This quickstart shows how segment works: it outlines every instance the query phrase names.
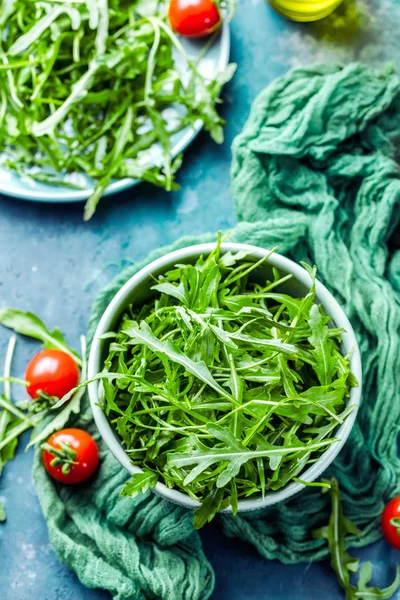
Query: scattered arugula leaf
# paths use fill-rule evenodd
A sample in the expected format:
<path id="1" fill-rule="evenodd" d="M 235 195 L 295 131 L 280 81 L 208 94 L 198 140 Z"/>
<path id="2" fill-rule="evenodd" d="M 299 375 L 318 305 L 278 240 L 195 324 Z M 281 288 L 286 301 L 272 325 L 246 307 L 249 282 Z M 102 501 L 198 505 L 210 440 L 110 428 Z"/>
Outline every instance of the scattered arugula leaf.
<path id="1" fill-rule="evenodd" d="M 131 478 L 125 485 L 121 492 L 120 496 L 129 496 L 133 498 L 141 493 L 145 493 L 147 490 L 156 485 L 158 477 L 156 473 L 149 471 L 145 470 L 141 473 L 134 474 Z"/>
<path id="2" fill-rule="evenodd" d="M 9 379 L 11 372 L 11 365 L 16 343 L 16 336 L 12 335 L 10 338 L 7 349 L 4 365 L 4 387 L 3 404 L 6 403 L 0 413 L 0 443 L 7 437 L 11 429 L 20 422 L 16 415 L 7 409 L 11 402 L 11 387 Z M 17 440 L 14 441 L 0 449 L 0 475 L 6 463 L 14 458 L 15 452 L 17 445 Z"/>
<path id="3" fill-rule="evenodd" d="M 345 591 L 345 600 L 383 600 L 391 598 L 400 585 L 400 567 L 397 567 L 396 576 L 392 584 L 386 588 L 382 589 L 369 586 L 372 576 L 372 564 L 368 561 L 359 568 L 359 559 L 350 556 L 346 550 L 346 536 L 350 534 L 361 537 L 364 533 L 353 523 L 344 516 L 340 495 L 338 481 L 334 478 L 330 481 L 331 513 L 328 525 L 313 532 L 314 537 L 326 539 L 329 547 L 332 567 L 336 574 L 340 585 Z M 358 574 L 358 584 L 356 587 L 351 581 L 351 574 Z"/>
<path id="4" fill-rule="evenodd" d="M 82 366 L 82 361 L 78 353 L 67 344 L 60 330 L 56 328 L 51 332 L 40 319 L 34 314 L 29 312 L 25 312 L 10 308 L 4 308 L 0 310 L 0 324 L 15 331 L 17 333 L 40 340 L 46 348 L 55 348 L 63 351 L 71 355 L 78 365 Z"/>
<path id="5" fill-rule="evenodd" d="M 205 496 L 200 507 L 195 510 L 194 516 L 193 525 L 195 529 L 201 529 L 206 523 L 211 521 L 214 517 L 217 512 L 222 508 L 222 503 L 224 492 L 222 489 L 214 488 Z"/>

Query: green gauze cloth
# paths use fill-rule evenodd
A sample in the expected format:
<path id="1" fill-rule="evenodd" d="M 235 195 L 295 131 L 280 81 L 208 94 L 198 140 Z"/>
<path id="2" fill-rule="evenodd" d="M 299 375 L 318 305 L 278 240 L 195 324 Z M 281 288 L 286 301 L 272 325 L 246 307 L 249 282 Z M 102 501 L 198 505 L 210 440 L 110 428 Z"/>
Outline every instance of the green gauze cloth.
<path id="1" fill-rule="evenodd" d="M 400 81 L 390 68 L 381 73 L 356 63 L 348 66 L 326 64 L 295 70 L 272 83 L 255 101 L 249 121 L 233 145 L 232 189 L 241 222 L 230 235 L 232 240 L 268 247 L 279 245 L 279 251 L 297 260 L 317 264 L 319 276 L 341 303 L 355 327 L 362 354 L 364 373 L 362 405 L 350 439 L 326 475 L 336 475 L 342 486 L 345 514 L 366 529 L 365 537 L 351 542 L 362 545 L 379 538 L 379 515 L 388 496 L 400 492 L 400 463 L 397 457 L 396 437 L 400 426 L 400 388 L 399 367 L 400 345 L 400 241 L 395 229 L 399 219 L 400 172 L 395 159 L 395 142 L 400 133 Z M 203 553 L 198 533 L 192 530 L 192 513 L 148 493 L 135 499 L 119 498 L 119 492 L 128 476 L 100 442 L 102 462 L 97 476 L 90 483 L 77 487 L 62 487 L 49 479 L 41 466 L 39 450 L 35 455 L 34 480 L 53 546 L 61 560 L 73 569 L 86 586 L 108 589 L 116 599 L 198 600 L 210 597 L 213 585 L 213 572 Z M 291 562 L 325 557 L 328 549 L 322 540 L 313 540 L 310 531 L 328 520 L 328 498 L 317 490 L 306 489 L 292 500 L 258 512 L 236 516 L 221 515 L 216 519 L 227 535 L 239 537 L 253 544 L 265 557 Z M 109 301 L 124 282 L 145 264 L 173 249 L 215 238 L 215 232 L 206 236 L 185 238 L 169 247 L 155 251 L 145 261 L 124 271 L 96 300 L 89 329 L 89 338 Z M 88 430 L 97 436 L 86 398 L 83 410 L 73 423 Z"/>

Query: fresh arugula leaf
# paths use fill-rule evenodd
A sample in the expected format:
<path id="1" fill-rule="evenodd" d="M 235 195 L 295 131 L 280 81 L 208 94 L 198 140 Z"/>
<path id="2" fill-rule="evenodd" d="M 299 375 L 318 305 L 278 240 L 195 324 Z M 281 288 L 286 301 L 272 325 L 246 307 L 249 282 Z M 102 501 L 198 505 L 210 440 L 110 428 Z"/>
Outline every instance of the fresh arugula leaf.
<path id="1" fill-rule="evenodd" d="M 150 329 L 143 320 L 139 328 L 128 322 L 125 323 L 124 332 L 131 337 L 130 344 L 144 344 L 154 352 L 157 352 L 167 356 L 171 360 L 183 366 L 186 371 L 205 383 L 228 399 L 232 398 L 213 378 L 206 364 L 202 361 L 195 362 L 189 358 L 183 353 L 170 341 L 165 343 L 156 338 L 152 333 Z"/>
<path id="2" fill-rule="evenodd" d="M 42 341 L 46 348 L 55 348 L 63 351 L 71 355 L 80 367 L 82 363 L 79 354 L 70 347 L 65 341 L 61 333 L 57 328 L 51 332 L 40 319 L 32 313 L 9 308 L 0 309 L 0 324 L 13 330 L 17 333 Z"/>
<path id="3" fill-rule="evenodd" d="M 200 529 L 208 522 L 210 522 L 221 507 L 221 505 L 223 498 L 223 490 L 215 488 L 206 495 L 202 502 L 201 506 L 195 510 L 194 515 L 193 525 L 196 530 Z"/>
<path id="4" fill-rule="evenodd" d="M 13 407 L 11 399 L 11 385 L 10 380 L 12 360 L 16 344 L 16 336 L 12 335 L 10 338 L 7 349 L 4 365 L 4 395 L 2 399 L 0 395 L 0 399 L 2 404 L 2 409 L 0 413 L 0 443 L 8 437 L 10 431 L 15 425 L 19 424 L 19 410 L 17 415 L 12 411 Z M 17 437 L 0 449 L 0 475 L 7 462 L 14 458 L 18 442 Z"/>
<path id="5" fill-rule="evenodd" d="M 350 556 L 346 550 L 346 536 L 350 534 L 356 536 L 362 536 L 363 532 L 344 516 L 340 495 L 339 486 L 337 480 L 333 478 L 330 482 L 331 514 L 328 525 L 314 532 L 314 537 L 326 539 L 329 547 L 332 567 L 336 574 L 340 585 L 345 591 L 346 600 L 390 599 L 400 586 L 400 567 L 397 568 L 396 577 L 392 584 L 384 589 L 368 586 L 372 576 L 372 566 L 370 562 L 365 563 L 359 569 L 359 559 Z M 351 575 L 358 573 L 358 584 L 356 587 L 351 581 Z"/>
<path id="6" fill-rule="evenodd" d="M 310 310 L 310 316 L 308 321 L 311 331 L 309 341 L 315 349 L 314 355 L 316 360 L 315 371 L 318 377 L 320 384 L 324 386 L 328 385 L 332 382 L 333 368 L 335 363 L 332 359 L 333 342 L 329 335 L 329 330 L 324 321 L 329 321 L 329 318 L 327 319 L 323 317 L 317 305 L 314 304 Z"/>
<path id="7" fill-rule="evenodd" d="M 232 339 L 260 346 L 268 346 L 272 349 L 287 355 L 294 359 L 299 358 L 305 361 L 313 364 L 314 360 L 309 351 L 306 351 L 292 344 L 286 343 L 278 339 L 269 339 L 241 334 L 242 333 L 235 333 L 230 336 Z"/>
<path id="8" fill-rule="evenodd" d="M 158 478 L 157 474 L 149 470 L 145 470 L 141 473 L 137 473 L 133 474 L 131 478 L 125 485 L 120 494 L 122 496 L 128 496 L 134 498 L 141 493 L 145 493 L 149 489 L 155 486 L 157 482 Z"/>
<path id="9" fill-rule="evenodd" d="M 4 364 L 4 370 L 3 374 L 4 382 L 4 398 L 7 403 L 11 403 L 11 386 L 10 381 L 12 360 L 16 344 L 16 336 L 10 336 L 5 359 Z M 0 439 L 2 438 L 9 423 L 11 418 L 10 412 L 3 410 L 0 414 Z"/>
<path id="10" fill-rule="evenodd" d="M 363 600 L 371 600 L 369 599 L 383 600 L 392 598 L 400 586 L 400 567 L 397 567 L 395 579 L 393 580 L 392 584 L 385 588 L 381 589 L 374 586 L 369 586 L 372 576 L 372 564 L 369 562 L 365 562 L 359 570 L 358 589 L 356 595 L 356 599 L 360 598 Z"/>
<path id="11" fill-rule="evenodd" d="M 159 284 L 154 285 L 151 289 L 155 290 L 173 297 L 180 301 L 186 307 L 188 304 L 183 283 L 181 282 L 178 286 L 168 282 L 164 282 Z"/>
<path id="12" fill-rule="evenodd" d="M 273 471 L 278 465 L 283 455 L 317 450 L 331 444 L 337 440 L 329 439 L 315 444 L 281 447 L 276 447 L 264 441 L 261 449 L 250 450 L 241 444 L 231 433 L 228 428 L 223 428 L 215 424 L 209 423 L 206 429 L 218 440 L 222 442 L 225 446 L 210 448 L 201 443 L 198 439 L 192 438 L 193 450 L 189 453 L 168 453 L 168 467 L 184 467 L 196 465 L 183 481 L 186 486 L 211 466 L 217 463 L 224 463 L 224 470 L 219 475 L 216 481 L 216 487 L 224 487 L 234 477 L 238 474 L 242 465 L 253 459 L 264 458 L 270 458 L 270 467 Z"/>

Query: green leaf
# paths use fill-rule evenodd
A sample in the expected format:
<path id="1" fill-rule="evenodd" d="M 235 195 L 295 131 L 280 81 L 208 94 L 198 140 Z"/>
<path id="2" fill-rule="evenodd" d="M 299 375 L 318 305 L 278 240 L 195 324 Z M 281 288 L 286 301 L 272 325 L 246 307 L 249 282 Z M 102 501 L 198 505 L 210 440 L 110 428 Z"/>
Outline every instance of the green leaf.
<path id="1" fill-rule="evenodd" d="M 125 322 L 123 332 L 131 337 L 130 343 L 137 344 L 143 344 L 153 351 L 165 355 L 174 362 L 179 364 L 184 367 L 187 372 L 190 373 L 202 381 L 207 384 L 225 398 L 230 399 L 232 398 L 213 378 L 206 364 L 202 361 L 195 362 L 189 358 L 183 353 L 171 342 L 164 343 L 154 336 L 146 323 L 143 320 L 139 328 L 132 322 Z"/>
<path id="2" fill-rule="evenodd" d="M 133 474 L 130 480 L 126 483 L 121 491 L 120 496 L 128 496 L 134 498 L 141 493 L 145 493 L 149 489 L 155 486 L 157 482 L 158 478 L 157 474 L 149 470 L 145 470 L 141 473 L 137 473 Z"/>
<path id="3" fill-rule="evenodd" d="M 8 53 L 12 56 L 23 53 L 26 50 L 42 35 L 45 30 L 49 28 L 56 19 L 63 13 L 65 13 L 69 15 L 71 19 L 73 29 L 78 29 L 80 24 L 80 15 L 78 10 L 68 6 L 56 6 L 50 10 L 47 14 L 37 21 L 31 29 L 29 29 L 27 33 L 19 37 L 15 43 L 9 48 Z"/>
<path id="4" fill-rule="evenodd" d="M 275 351 L 281 352 L 293 358 L 299 358 L 309 363 L 313 364 L 314 362 L 312 355 L 307 351 L 295 346 L 295 345 L 286 343 L 278 339 L 269 339 L 258 337 L 253 337 L 239 333 L 230 334 L 231 339 L 236 340 L 263 347 L 268 347 Z"/>
<path id="5" fill-rule="evenodd" d="M 369 562 L 365 562 L 362 566 L 359 572 L 358 587 L 358 591 L 356 594 L 356 599 L 360 598 L 366 600 L 372 599 L 383 600 L 392 598 L 400 586 L 400 567 L 397 567 L 395 579 L 388 587 L 381 589 L 366 585 L 371 581 L 372 575 L 372 564 Z"/>
<path id="6" fill-rule="evenodd" d="M 3 26 L 4 24 L 12 14 L 16 11 L 17 5 L 18 0 L 3 0 L 1 9 L 0 18 L 0 25 Z"/>
<path id="7" fill-rule="evenodd" d="M 224 344 L 225 348 L 232 350 L 237 350 L 238 346 L 234 343 L 230 337 L 225 331 L 223 328 L 217 326 L 210 323 L 209 322 L 208 326 L 214 334 L 218 339 L 218 340 Z"/>
<path id="8" fill-rule="evenodd" d="M 153 290 L 155 290 L 173 297 L 180 301 L 184 306 L 188 306 L 188 302 L 186 297 L 185 290 L 184 286 L 182 282 L 177 286 L 171 283 L 167 282 L 163 282 L 155 285 L 150 288 Z"/>
<path id="9" fill-rule="evenodd" d="M 238 375 L 233 355 L 231 353 L 228 358 L 231 371 L 231 375 L 230 379 L 228 383 L 231 389 L 232 394 L 236 404 L 240 406 L 243 400 L 244 382 Z M 233 434 L 237 440 L 239 433 L 240 416 L 237 410 L 233 415 L 232 424 L 232 428 Z"/>
<path id="10" fill-rule="evenodd" d="M 238 511 L 238 499 L 237 488 L 236 483 L 234 479 L 232 479 L 231 484 L 231 494 L 230 499 L 232 510 L 233 515 L 236 515 Z"/>
<path id="11" fill-rule="evenodd" d="M 11 391 L 11 383 L 10 379 L 12 362 L 16 344 L 16 336 L 10 336 L 4 363 L 4 396 L 0 398 L 2 405 L 2 409 L 0 413 L 0 442 L 7 440 L 11 430 L 20 423 L 21 412 L 12 404 Z M 15 454 L 18 443 L 18 438 L 13 438 L 0 449 L 0 475 L 8 461 L 14 459 Z M 14 413 L 16 409 L 17 414 Z"/>
<path id="12" fill-rule="evenodd" d="M 314 355 L 316 359 L 315 371 L 316 371 L 320 384 L 324 386 L 329 385 L 332 381 L 334 363 L 332 360 L 332 355 L 333 343 L 329 336 L 329 328 L 324 324 L 324 319 L 317 305 L 313 305 L 310 310 L 310 317 L 308 321 L 312 333 L 308 338 L 310 343 L 314 346 L 315 350 Z"/>
<path id="13" fill-rule="evenodd" d="M 314 532 L 314 537 L 326 539 L 329 547 L 332 567 L 336 574 L 340 585 L 345 591 L 347 600 L 390 599 L 400 586 L 400 567 L 397 568 L 396 577 L 391 585 L 381 590 L 375 587 L 368 587 L 372 574 L 372 565 L 367 561 L 359 570 L 359 560 L 350 556 L 347 552 L 345 546 L 345 539 L 348 534 L 359 536 L 364 534 L 350 521 L 344 517 L 337 479 L 330 480 L 331 512 L 329 525 Z M 357 588 L 351 581 L 351 573 L 359 573 Z"/>
<path id="14" fill-rule="evenodd" d="M 236 263 L 240 262 L 245 258 L 248 256 L 249 252 L 241 250 L 233 254 L 233 253 L 229 251 L 224 254 L 223 255 L 219 260 L 219 264 L 224 267 L 230 267 L 236 265 Z"/>
<path id="15" fill-rule="evenodd" d="M 265 471 L 264 462 L 263 458 L 257 458 L 257 467 L 260 481 L 260 485 L 262 497 L 264 500 L 265 494 L 266 485 L 265 478 Z"/>
<path id="16" fill-rule="evenodd" d="M 4 506 L 0 501 L 0 522 L 5 522 L 6 520 L 6 513 L 4 507 Z"/>
<path id="17" fill-rule="evenodd" d="M 53 417 L 46 419 L 47 424 L 38 432 L 34 429 L 30 440 L 26 449 L 41 442 L 46 439 L 54 432 L 64 428 L 68 423 L 73 414 L 79 414 L 80 410 L 81 399 L 85 391 L 84 389 L 78 391 L 68 403 Z"/>
<path id="18" fill-rule="evenodd" d="M 33 122 L 31 131 L 32 135 L 38 138 L 45 135 L 53 135 L 56 128 L 65 118 L 73 106 L 84 98 L 91 86 L 95 74 L 99 69 L 101 65 L 97 62 L 93 61 L 89 66 L 86 72 L 73 84 L 71 92 L 60 107 L 41 122 Z"/>
<path id="19" fill-rule="evenodd" d="M 265 441 L 261 450 L 250 450 L 241 444 L 232 434 L 228 428 L 224 428 L 216 424 L 208 423 L 207 430 L 219 440 L 223 442 L 225 446 L 210 448 L 193 439 L 194 445 L 191 453 L 169 453 L 167 459 L 168 467 L 184 467 L 196 465 L 186 477 L 184 482 L 186 486 L 211 466 L 223 462 L 226 466 L 216 480 L 216 487 L 224 487 L 234 477 L 239 473 L 241 466 L 250 460 L 262 457 L 278 460 L 285 454 L 293 454 L 297 452 L 307 452 L 320 449 L 337 441 L 331 438 L 314 444 L 302 445 L 291 445 L 284 447 L 277 447 Z"/>
<path id="20" fill-rule="evenodd" d="M 195 510 L 194 515 L 193 525 L 196 530 L 201 529 L 206 523 L 211 521 L 220 508 L 222 502 L 223 496 L 223 490 L 219 489 L 214 489 L 205 497 L 200 507 Z"/>
<path id="21" fill-rule="evenodd" d="M 104 176 L 100 179 L 93 193 L 88 199 L 85 205 L 84 212 L 84 220 L 89 220 L 93 215 L 97 205 L 102 195 L 114 174 L 116 173 L 123 159 L 123 155 L 125 147 L 130 141 L 132 137 L 132 125 L 134 117 L 133 107 L 128 107 L 126 114 L 119 130 L 118 135 L 113 148 L 107 159 L 111 165 Z M 101 0 L 99 4 L 100 10 L 100 22 L 104 27 L 108 27 L 108 15 L 103 15 L 105 8 L 106 0 Z M 100 47 L 97 49 L 100 54 L 104 51 L 104 41 L 100 41 Z M 99 28 L 96 40 L 96 46 L 100 36 L 101 38 L 101 29 Z"/>
<path id="22" fill-rule="evenodd" d="M 56 348 L 70 354 L 79 365 L 83 364 L 79 354 L 70 347 L 65 341 L 60 331 L 57 329 L 51 332 L 37 316 L 29 312 L 24 312 L 9 308 L 0 309 L 0 324 L 11 329 L 20 334 L 40 340 L 48 348 Z"/>
<path id="23" fill-rule="evenodd" d="M 331 564 L 338 577 L 339 584 L 347 591 L 355 589 L 350 582 L 350 571 L 354 572 L 357 570 L 359 561 L 348 554 L 345 547 L 345 536 L 349 533 L 353 533 L 357 531 L 358 535 L 362 535 L 361 531 L 356 530 L 352 523 L 344 518 L 340 497 L 339 487 L 336 480 L 332 478 L 330 491 L 332 506 L 332 512 L 328 526 L 314 532 L 314 537 L 319 538 L 325 538 L 328 542 L 331 558 Z"/>
<path id="24" fill-rule="evenodd" d="M 217 294 L 218 286 L 221 276 L 219 268 L 217 264 L 213 264 L 207 271 L 205 275 L 204 279 L 198 299 L 197 304 L 198 309 L 201 311 L 205 310 L 209 306 L 215 306 L 217 302 Z"/>

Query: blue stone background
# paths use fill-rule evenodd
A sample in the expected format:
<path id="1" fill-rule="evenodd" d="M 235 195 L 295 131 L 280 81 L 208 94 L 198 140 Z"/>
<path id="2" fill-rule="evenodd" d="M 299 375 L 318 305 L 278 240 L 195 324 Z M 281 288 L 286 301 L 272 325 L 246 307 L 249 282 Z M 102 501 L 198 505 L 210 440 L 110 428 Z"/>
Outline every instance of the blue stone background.
<path id="1" fill-rule="evenodd" d="M 284 73 L 291 67 L 328 59 L 344 62 L 359 60 L 378 65 L 390 59 L 399 65 L 400 53 L 398 27 L 400 20 L 400 0 L 349 0 L 332 16 L 317 24 L 297 24 L 288 22 L 273 12 L 264 0 L 238 0 L 237 14 L 232 25 L 232 60 L 239 64 L 235 79 L 225 90 L 222 111 L 227 121 L 225 145 L 218 147 L 205 134 L 201 134 L 186 153 L 184 165 L 179 175 L 181 190 L 170 195 L 146 185 L 138 186 L 118 197 L 112 197 L 103 201 L 91 223 L 82 223 L 82 205 L 41 205 L 0 197 L 0 304 L 36 312 L 50 326 L 59 325 L 72 345 L 78 346 L 79 334 L 85 331 L 91 304 L 99 290 L 125 265 L 143 258 L 154 248 L 172 242 L 183 235 L 232 228 L 236 222 L 229 186 L 230 147 L 233 139 L 243 126 L 253 99 L 272 79 Z M 85 589 L 71 572 L 58 561 L 50 545 L 31 477 L 32 454 L 23 452 L 27 438 L 22 441 L 15 461 L 8 464 L 0 481 L 0 500 L 4 502 L 8 517 L 7 523 L 0 526 L 0 599 L 5 600 L 100 600 L 109 596 L 103 592 Z M 210 525 L 202 533 L 205 551 L 216 571 L 216 587 L 212 600 L 313 600 L 324 596 L 328 600 L 344 598 L 327 563 L 285 566 L 273 561 L 266 561 L 249 545 L 224 537 L 216 526 Z M 375 565 L 375 583 L 386 584 L 393 575 L 394 565 L 400 563 L 400 555 L 382 541 L 357 553 L 363 559 L 371 559 Z M 27 361 L 37 348 L 32 342 L 19 340 L 14 365 L 14 375 L 22 375 Z M 9 332 L 0 330 L 0 356 L 4 356 Z"/>

